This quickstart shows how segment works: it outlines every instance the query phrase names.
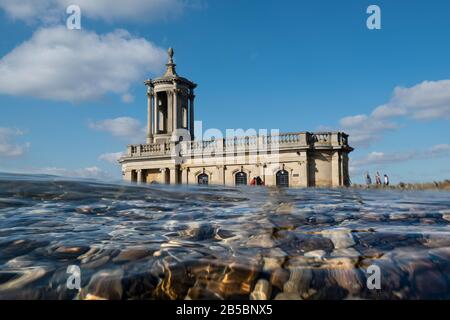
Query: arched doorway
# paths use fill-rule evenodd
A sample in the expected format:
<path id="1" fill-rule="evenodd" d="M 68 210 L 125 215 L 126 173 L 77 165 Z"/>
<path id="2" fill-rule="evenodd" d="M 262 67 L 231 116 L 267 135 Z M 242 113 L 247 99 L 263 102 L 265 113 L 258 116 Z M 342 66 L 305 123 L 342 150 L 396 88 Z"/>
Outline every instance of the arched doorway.
<path id="1" fill-rule="evenodd" d="M 207 174 L 203 173 L 199 175 L 198 176 L 198 184 L 201 185 L 208 185 L 209 183 L 209 178 Z"/>
<path id="2" fill-rule="evenodd" d="M 285 170 L 279 170 L 276 174 L 276 185 L 282 187 L 288 187 L 289 185 L 289 173 Z"/>
<path id="3" fill-rule="evenodd" d="M 235 174 L 235 185 L 247 185 L 247 174 L 245 172 L 241 171 Z"/>

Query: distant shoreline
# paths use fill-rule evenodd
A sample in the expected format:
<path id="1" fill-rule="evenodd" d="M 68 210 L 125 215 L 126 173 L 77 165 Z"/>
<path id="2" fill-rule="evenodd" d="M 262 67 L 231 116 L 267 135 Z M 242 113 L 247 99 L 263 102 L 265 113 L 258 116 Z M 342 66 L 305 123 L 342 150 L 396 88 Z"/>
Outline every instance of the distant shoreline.
<path id="1" fill-rule="evenodd" d="M 364 184 L 352 184 L 349 188 L 362 189 L 382 189 L 405 190 L 450 190 L 450 180 L 446 180 L 438 182 L 416 183 L 407 183 L 399 182 L 398 184 L 386 186 L 384 185 L 380 185 L 372 184 L 368 186 Z"/>

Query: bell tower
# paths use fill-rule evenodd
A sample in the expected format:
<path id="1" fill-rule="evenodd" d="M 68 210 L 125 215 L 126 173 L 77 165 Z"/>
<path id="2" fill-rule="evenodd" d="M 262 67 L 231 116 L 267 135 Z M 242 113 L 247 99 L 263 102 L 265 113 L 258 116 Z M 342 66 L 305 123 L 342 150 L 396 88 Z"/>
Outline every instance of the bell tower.
<path id="1" fill-rule="evenodd" d="M 195 100 L 194 90 L 197 85 L 189 80 L 178 75 L 175 69 L 176 65 L 173 60 L 174 50 L 171 48 L 168 49 L 168 62 L 166 65 L 167 69 L 163 76 L 152 80 L 146 80 L 145 83 L 147 87 L 148 105 L 148 113 L 147 144 L 169 142 L 173 140 L 179 141 L 180 132 L 189 133 L 191 140 L 194 140 L 194 98 Z"/>

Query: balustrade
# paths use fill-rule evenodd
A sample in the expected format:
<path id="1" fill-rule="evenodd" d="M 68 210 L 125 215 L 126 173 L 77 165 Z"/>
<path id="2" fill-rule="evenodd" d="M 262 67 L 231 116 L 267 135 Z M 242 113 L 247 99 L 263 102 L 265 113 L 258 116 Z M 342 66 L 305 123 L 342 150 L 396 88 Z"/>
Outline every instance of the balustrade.
<path id="1" fill-rule="evenodd" d="M 270 135 L 235 137 L 231 138 L 196 141 L 181 141 L 183 154 L 187 155 L 190 154 L 207 153 L 212 151 L 217 152 L 236 152 L 258 150 L 266 150 L 275 146 L 281 148 L 293 148 L 291 147 L 307 148 L 311 146 L 331 146 L 336 144 L 339 146 L 347 146 L 347 135 L 339 132 L 335 133 L 327 132 L 312 133 L 306 132 L 301 133 L 285 133 L 277 135 Z M 128 151 L 127 157 L 161 155 L 170 155 L 173 143 L 163 143 L 159 144 L 150 144 L 130 145 Z"/>

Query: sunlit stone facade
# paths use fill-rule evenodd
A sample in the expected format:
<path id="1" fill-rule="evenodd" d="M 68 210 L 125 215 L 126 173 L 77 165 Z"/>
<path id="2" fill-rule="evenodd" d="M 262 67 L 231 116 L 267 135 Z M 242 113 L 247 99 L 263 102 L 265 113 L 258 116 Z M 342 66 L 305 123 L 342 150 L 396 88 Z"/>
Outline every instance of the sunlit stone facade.
<path id="1" fill-rule="evenodd" d="M 207 140 L 208 141 L 194 139 L 194 90 L 197 84 L 177 75 L 173 58 L 173 50 L 169 49 L 169 59 L 166 72 L 162 77 L 146 81 L 148 101 L 147 144 L 129 145 L 125 154 L 120 160 L 124 180 L 141 183 L 200 184 L 236 185 L 250 184 L 251 179 L 259 176 L 267 186 L 307 187 L 312 186 L 345 186 L 349 184 L 348 155 L 353 149 L 348 145 L 348 135 L 342 132 L 321 132 L 317 133 L 303 132 L 264 135 L 244 136 Z"/>

